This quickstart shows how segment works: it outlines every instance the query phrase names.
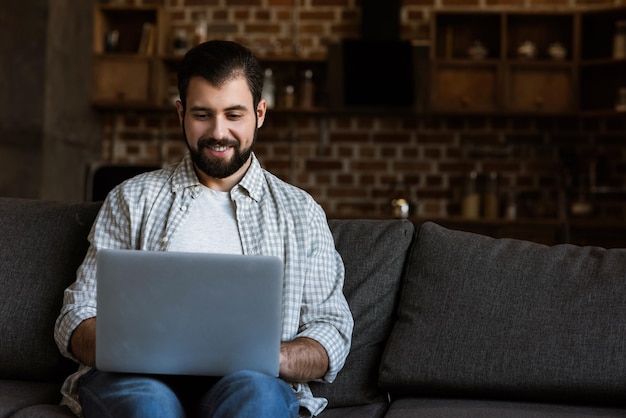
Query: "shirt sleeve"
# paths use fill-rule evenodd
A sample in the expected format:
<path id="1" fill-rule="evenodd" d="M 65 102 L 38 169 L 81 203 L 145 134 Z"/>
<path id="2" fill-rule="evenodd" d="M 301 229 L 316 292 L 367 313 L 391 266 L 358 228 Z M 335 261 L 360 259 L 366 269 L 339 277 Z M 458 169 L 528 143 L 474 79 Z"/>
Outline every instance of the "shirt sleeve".
<path id="1" fill-rule="evenodd" d="M 335 247 L 325 214 L 318 204 L 308 206 L 311 208 L 307 248 L 306 275 L 303 292 L 303 302 L 301 310 L 301 322 L 298 337 L 306 337 L 314 339 L 324 347 L 329 357 L 329 368 L 322 380 L 328 382 L 332 382 L 344 364 L 350 348 L 353 325 L 353 318 L 343 292 L 343 287 L 345 271 L 343 262 Z"/>
<path id="2" fill-rule="evenodd" d="M 111 193 L 100 210 L 88 237 L 90 244 L 85 257 L 77 272 L 75 282 L 65 289 L 61 311 L 55 323 L 54 337 L 61 354 L 78 362 L 69 349 L 69 345 L 72 334 L 81 322 L 89 318 L 95 317 L 97 312 L 96 299 L 96 253 L 99 248 L 118 248 L 129 247 L 130 235 L 128 231 L 128 213 L 118 193 Z"/>

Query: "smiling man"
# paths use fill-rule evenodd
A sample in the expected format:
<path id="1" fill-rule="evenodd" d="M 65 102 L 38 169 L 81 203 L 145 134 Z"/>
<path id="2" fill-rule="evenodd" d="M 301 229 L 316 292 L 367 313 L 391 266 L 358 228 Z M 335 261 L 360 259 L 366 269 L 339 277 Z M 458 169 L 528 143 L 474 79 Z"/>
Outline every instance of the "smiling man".
<path id="1" fill-rule="evenodd" d="M 179 100 L 176 105 L 182 130 L 189 152 L 181 162 L 169 168 L 140 175 L 121 184 L 108 194 L 89 236 L 90 246 L 73 284 L 65 291 L 63 307 L 56 323 L 55 338 L 62 353 L 80 363 L 79 371 L 68 378 L 63 387 L 64 402 L 76 413 L 88 417 L 114 416 L 125 417 L 289 417 L 318 415 L 324 408 L 327 400 L 312 396 L 307 381 L 332 382 L 343 365 L 350 347 L 353 319 L 342 292 L 344 273 L 343 263 L 336 250 L 323 210 L 307 193 L 282 181 L 262 168 L 253 151 L 259 129 L 265 120 L 267 105 L 261 98 L 264 71 L 249 50 L 235 42 L 209 41 L 190 50 L 183 59 L 178 74 Z M 284 260 L 284 277 L 279 378 L 244 370 L 225 376 L 207 377 L 132 375 L 101 372 L 95 368 L 96 287 L 95 260 L 97 252 L 105 247 L 143 250 L 210 252 L 273 255 Z"/>

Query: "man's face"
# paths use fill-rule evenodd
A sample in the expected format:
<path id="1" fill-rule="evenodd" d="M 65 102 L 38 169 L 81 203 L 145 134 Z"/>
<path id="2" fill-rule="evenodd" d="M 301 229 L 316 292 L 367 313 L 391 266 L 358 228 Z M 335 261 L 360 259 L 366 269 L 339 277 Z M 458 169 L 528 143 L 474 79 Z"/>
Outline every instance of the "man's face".
<path id="1" fill-rule="evenodd" d="M 191 77 L 187 93 L 187 108 L 184 113 L 181 102 L 176 104 L 184 136 L 201 183 L 220 190 L 230 190 L 243 176 L 249 166 L 258 129 L 263 124 L 266 106 L 263 100 L 254 110 L 252 96 L 245 78 L 241 76 L 229 80 L 219 87 L 213 86 L 201 77 Z"/>

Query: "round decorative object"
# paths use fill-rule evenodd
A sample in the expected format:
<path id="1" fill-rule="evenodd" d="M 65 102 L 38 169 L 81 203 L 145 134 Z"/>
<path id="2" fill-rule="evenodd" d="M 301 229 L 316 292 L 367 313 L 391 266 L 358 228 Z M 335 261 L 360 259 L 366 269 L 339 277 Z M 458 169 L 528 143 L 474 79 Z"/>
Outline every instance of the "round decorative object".
<path id="1" fill-rule="evenodd" d="M 529 41 L 525 41 L 518 47 L 517 52 L 519 57 L 525 59 L 534 59 L 536 55 L 537 50 L 536 46 L 533 42 Z"/>
<path id="2" fill-rule="evenodd" d="M 548 54 L 552 59 L 557 60 L 563 60 L 565 59 L 567 55 L 567 51 L 565 47 L 559 42 L 555 42 L 551 44 L 550 44 L 548 48 Z"/>

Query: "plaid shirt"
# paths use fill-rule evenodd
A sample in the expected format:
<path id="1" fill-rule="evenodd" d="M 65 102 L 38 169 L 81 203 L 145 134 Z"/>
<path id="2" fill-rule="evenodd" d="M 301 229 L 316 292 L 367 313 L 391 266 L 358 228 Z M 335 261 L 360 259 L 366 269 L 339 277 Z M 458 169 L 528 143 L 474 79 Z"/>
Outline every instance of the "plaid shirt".
<path id="1" fill-rule="evenodd" d="M 282 181 L 262 168 L 254 155 L 252 163 L 243 180 L 229 192 L 236 208 L 236 216 L 244 253 L 279 256 L 285 263 L 282 315 L 282 340 L 288 341 L 298 337 L 310 337 L 323 345 L 329 355 L 329 369 L 322 381 L 332 382 L 343 365 L 350 347 L 353 319 L 342 291 L 344 275 L 343 262 L 336 251 L 323 209 L 307 193 Z M 90 247 L 82 264 L 77 271 L 77 281 L 65 290 L 63 307 L 55 325 L 55 339 L 63 355 L 73 358 L 68 350 L 71 334 L 83 320 L 96 316 L 96 294 L 95 255 L 100 248 L 124 248 L 166 251 L 172 238 L 185 218 L 188 208 L 196 202 L 196 197 L 203 192 L 188 154 L 180 163 L 171 167 L 140 175 L 115 188 L 106 199 L 89 234 Z M 80 379 L 90 368 L 81 365 L 80 369 L 66 380 L 62 388 L 63 400 L 74 412 L 80 414 L 81 410 L 77 394 Z M 313 396 L 307 384 L 293 383 L 293 387 L 301 405 L 315 415 L 323 410 L 328 401 Z"/>

